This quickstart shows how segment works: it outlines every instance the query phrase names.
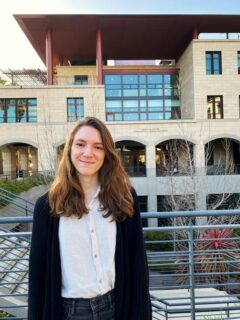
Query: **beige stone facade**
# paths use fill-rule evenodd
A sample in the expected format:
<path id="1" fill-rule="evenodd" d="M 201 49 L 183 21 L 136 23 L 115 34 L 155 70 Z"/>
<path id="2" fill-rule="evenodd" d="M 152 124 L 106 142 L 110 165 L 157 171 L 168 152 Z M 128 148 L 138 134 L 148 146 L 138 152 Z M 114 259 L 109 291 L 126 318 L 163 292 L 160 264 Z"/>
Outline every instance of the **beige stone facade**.
<path id="1" fill-rule="evenodd" d="M 196 194 L 198 199 L 197 208 L 202 209 L 206 208 L 206 196 L 211 193 L 221 193 L 225 192 L 240 193 L 239 174 L 206 175 L 205 164 L 205 145 L 210 141 L 221 138 L 230 138 L 239 145 L 240 139 L 239 98 L 240 94 L 240 78 L 237 67 L 237 53 L 240 49 L 240 41 L 226 40 L 193 40 L 180 57 L 175 68 L 179 70 L 179 85 L 181 100 L 182 120 L 146 121 L 110 121 L 106 123 L 116 141 L 135 141 L 145 146 L 146 164 L 146 176 L 140 177 L 131 177 L 139 195 L 148 197 L 148 211 L 157 211 L 157 196 L 174 194 Z M 1 87 L 0 92 L 0 99 L 19 98 L 37 98 L 37 123 L 0 123 L 0 168 L 2 172 L 15 171 L 17 151 L 22 170 L 29 170 L 26 152 L 31 152 L 31 170 L 54 170 L 57 162 L 57 148 L 64 144 L 67 133 L 74 123 L 67 121 L 67 98 L 74 97 L 80 97 L 84 99 L 84 115 L 95 115 L 105 122 L 105 86 L 97 86 L 95 81 L 96 77 L 96 67 L 83 67 L 65 66 L 56 69 L 55 75 L 58 79 L 58 85 L 39 87 Z M 193 143 L 194 175 L 186 175 L 156 176 L 156 147 L 168 140 L 175 140 L 179 139 Z M 222 75 L 206 75 L 205 51 L 222 51 Z M 223 96 L 223 119 L 207 119 L 207 99 L 208 95 Z M 90 80 L 88 86 L 74 86 L 74 75 L 88 75 Z M 24 153 L 22 151 L 26 145 L 30 148 Z M 215 159 L 222 158 L 220 153 Z M 20 145 L 16 150 L 16 144 Z"/>

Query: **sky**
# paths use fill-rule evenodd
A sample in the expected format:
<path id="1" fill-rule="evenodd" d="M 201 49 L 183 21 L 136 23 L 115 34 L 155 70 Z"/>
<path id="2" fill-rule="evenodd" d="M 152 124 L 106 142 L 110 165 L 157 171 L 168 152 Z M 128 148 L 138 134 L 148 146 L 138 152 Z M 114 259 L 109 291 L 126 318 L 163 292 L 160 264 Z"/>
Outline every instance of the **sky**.
<path id="1" fill-rule="evenodd" d="M 240 0 L 0 0 L 0 69 L 6 69 L 10 68 L 14 69 L 29 68 L 45 68 L 45 67 L 12 15 L 15 14 L 89 14 L 240 14 Z"/>

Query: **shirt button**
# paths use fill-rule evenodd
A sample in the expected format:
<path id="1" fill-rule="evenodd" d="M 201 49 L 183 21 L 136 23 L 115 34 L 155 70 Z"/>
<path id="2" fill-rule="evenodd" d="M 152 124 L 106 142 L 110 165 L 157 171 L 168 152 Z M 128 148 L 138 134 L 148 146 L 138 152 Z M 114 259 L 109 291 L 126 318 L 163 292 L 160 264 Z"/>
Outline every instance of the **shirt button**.
<path id="1" fill-rule="evenodd" d="M 94 233 L 94 231 L 95 230 L 91 229 L 91 233 Z"/>
<path id="2" fill-rule="evenodd" d="M 97 258 L 97 254 L 96 255 L 95 253 L 94 258 Z"/>
<path id="3" fill-rule="evenodd" d="M 99 280 L 99 283 L 102 283 L 102 280 Z"/>

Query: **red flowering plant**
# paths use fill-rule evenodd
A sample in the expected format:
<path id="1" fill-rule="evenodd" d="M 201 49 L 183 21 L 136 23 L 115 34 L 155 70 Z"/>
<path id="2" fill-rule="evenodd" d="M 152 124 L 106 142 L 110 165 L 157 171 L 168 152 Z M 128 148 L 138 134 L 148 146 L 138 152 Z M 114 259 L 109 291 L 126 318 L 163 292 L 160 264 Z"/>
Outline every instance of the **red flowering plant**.
<path id="1" fill-rule="evenodd" d="M 194 265 L 195 279 L 196 283 L 213 283 L 218 284 L 226 282 L 230 279 L 230 274 L 228 274 L 235 260 L 239 260 L 240 258 L 239 250 L 240 246 L 240 239 L 235 239 L 239 237 L 234 235 L 233 229 L 210 229 L 208 230 L 200 230 L 197 234 L 194 244 Z M 185 260 L 185 265 L 183 264 L 178 271 L 183 274 L 188 272 L 188 265 Z M 187 282 L 187 276 L 183 276 L 179 278 L 179 282 L 183 283 Z M 240 275 L 240 263 L 239 265 L 239 274 L 235 273 L 235 277 Z"/>
<path id="2" fill-rule="evenodd" d="M 234 252 L 238 253 L 239 244 L 240 244 L 238 239 L 237 241 L 234 235 L 233 229 L 212 229 L 204 231 L 199 231 L 199 233 L 195 243 L 195 250 L 196 272 L 201 272 L 201 278 L 205 278 L 205 281 L 210 282 L 221 283 L 226 282 L 229 276 L 228 272 L 230 267 L 229 261 L 234 259 Z"/>

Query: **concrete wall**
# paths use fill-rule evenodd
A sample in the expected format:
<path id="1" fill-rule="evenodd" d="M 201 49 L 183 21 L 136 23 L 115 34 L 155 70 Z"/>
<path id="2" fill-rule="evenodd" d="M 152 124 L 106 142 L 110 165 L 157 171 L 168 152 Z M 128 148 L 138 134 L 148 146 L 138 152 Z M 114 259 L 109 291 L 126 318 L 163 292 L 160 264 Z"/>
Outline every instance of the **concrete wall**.
<path id="1" fill-rule="evenodd" d="M 180 58 L 177 64 L 177 66 L 179 69 L 179 88 L 180 92 L 181 110 L 182 118 L 185 119 L 194 119 L 195 114 L 194 105 L 195 107 L 194 100 L 194 73 L 193 50 L 193 44 L 191 43 L 184 52 Z"/>
<path id="2" fill-rule="evenodd" d="M 237 62 L 237 52 L 240 48 L 240 40 L 193 40 L 194 77 L 194 94 L 196 115 L 196 119 L 207 119 L 207 95 L 223 95 L 223 105 L 224 119 L 227 119 L 235 121 L 239 120 L 239 114 L 240 76 L 238 75 Z M 205 54 L 206 51 L 221 51 L 222 55 L 222 75 L 206 75 Z M 224 120 L 210 120 L 220 123 Z"/>
<path id="3" fill-rule="evenodd" d="M 74 76 L 77 75 L 87 75 L 88 77 L 88 84 L 91 85 L 96 85 L 97 83 L 97 79 L 96 66 L 58 66 L 57 65 L 56 70 L 54 75 L 55 81 L 58 85 L 74 85 Z"/>

